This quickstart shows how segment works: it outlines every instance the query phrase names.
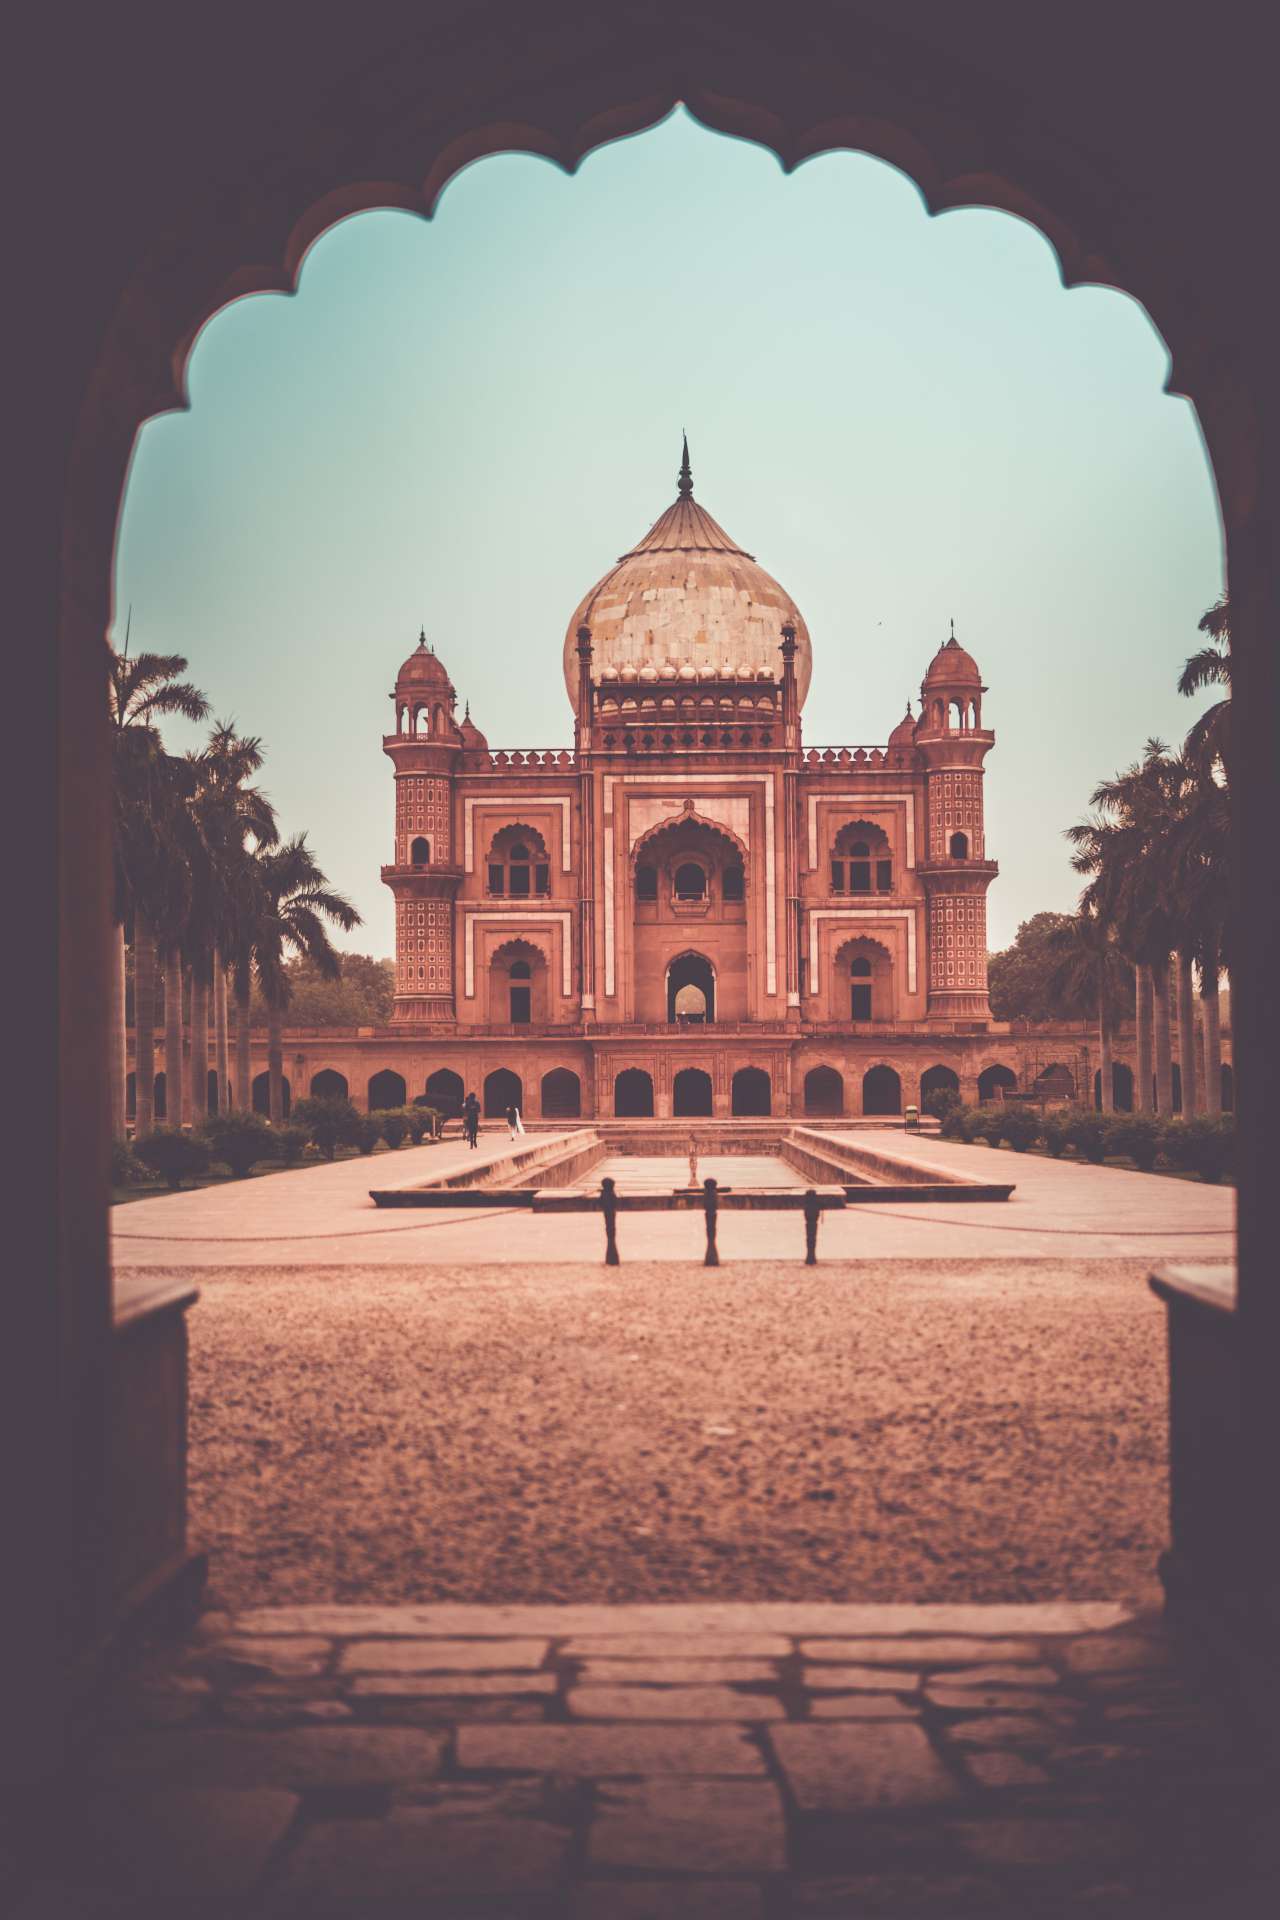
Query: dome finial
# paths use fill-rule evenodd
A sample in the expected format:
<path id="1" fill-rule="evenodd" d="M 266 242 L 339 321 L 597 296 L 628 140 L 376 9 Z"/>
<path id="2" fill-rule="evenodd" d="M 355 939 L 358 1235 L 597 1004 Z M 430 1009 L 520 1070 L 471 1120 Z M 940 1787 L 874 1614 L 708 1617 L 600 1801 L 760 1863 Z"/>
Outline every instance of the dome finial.
<path id="1" fill-rule="evenodd" d="M 955 633 L 955 628 L 954 617 L 950 618 L 950 637 L 948 645 L 957 645 Z"/>
<path id="2" fill-rule="evenodd" d="M 425 629 L 424 625 L 420 625 L 420 632 L 418 644 L 420 648 L 426 648 L 426 642 Z"/>
<path id="3" fill-rule="evenodd" d="M 687 431 L 682 436 L 682 461 L 678 479 L 678 493 L 680 498 L 687 499 L 692 498 L 693 486 L 687 438 Z"/>

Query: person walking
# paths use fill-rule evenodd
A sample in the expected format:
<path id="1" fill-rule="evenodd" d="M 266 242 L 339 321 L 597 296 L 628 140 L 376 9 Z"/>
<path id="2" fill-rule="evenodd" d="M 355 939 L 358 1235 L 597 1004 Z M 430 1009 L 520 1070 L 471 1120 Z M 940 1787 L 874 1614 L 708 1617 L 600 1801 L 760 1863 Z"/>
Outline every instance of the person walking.
<path id="1" fill-rule="evenodd" d="M 473 1090 L 467 1094 L 462 1110 L 462 1115 L 464 1130 L 469 1146 L 473 1149 L 477 1148 L 480 1117 L 480 1105 Z"/>
<path id="2" fill-rule="evenodd" d="M 524 1132 L 519 1106 L 513 1103 L 506 1110 L 506 1118 L 509 1129 L 510 1138 L 514 1140 Z"/>

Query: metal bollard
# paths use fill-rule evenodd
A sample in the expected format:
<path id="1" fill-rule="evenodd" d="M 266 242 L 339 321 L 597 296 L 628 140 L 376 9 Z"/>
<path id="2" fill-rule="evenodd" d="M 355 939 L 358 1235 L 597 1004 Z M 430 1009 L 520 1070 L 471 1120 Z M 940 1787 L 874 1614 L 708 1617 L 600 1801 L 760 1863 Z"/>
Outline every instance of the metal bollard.
<path id="1" fill-rule="evenodd" d="M 618 1205 L 614 1178 L 606 1177 L 601 1182 L 601 1209 L 604 1217 L 606 1238 L 605 1265 L 616 1266 L 620 1264 L 617 1242 L 616 1226 Z"/>
<path id="2" fill-rule="evenodd" d="M 813 1265 L 817 1263 L 816 1251 L 819 1224 L 821 1216 L 821 1205 L 815 1190 L 806 1190 L 803 1200 L 806 1252 L 805 1265 Z"/>
<path id="3" fill-rule="evenodd" d="M 706 1250 L 703 1265 L 714 1267 L 720 1265 L 716 1241 L 717 1214 L 718 1202 L 716 1178 L 709 1177 L 703 1182 L 706 1229 Z"/>

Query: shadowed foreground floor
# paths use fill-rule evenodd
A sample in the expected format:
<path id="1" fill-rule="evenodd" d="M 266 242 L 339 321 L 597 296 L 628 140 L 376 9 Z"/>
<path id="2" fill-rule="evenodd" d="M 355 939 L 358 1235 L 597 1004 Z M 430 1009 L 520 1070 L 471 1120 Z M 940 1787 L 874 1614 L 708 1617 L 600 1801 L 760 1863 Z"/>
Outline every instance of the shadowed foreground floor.
<path id="1" fill-rule="evenodd" d="M 783 1264 L 466 1267 L 202 1270 L 192 1322 L 192 1536 L 212 1553 L 214 1602 L 235 1607 L 307 1601 L 479 1601 L 1121 1599 L 1150 1604 L 1166 1527 L 1163 1323 L 1140 1262 L 956 1261 Z"/>
<path id="2" fill-rule="evenodd" d="M 155 1651 L 118 1680 L 82 1734 L 19 1920 L 517 1920 L 1148 1920 L 1242 1920 L 1274 1910 L 1276 1852 L 1271 1793 L 1195 1665 L 1179 1658 L 1157 1626 L 1109 1605 L 887 1607 L 768 1605 L 280 1608 L 206 1617 L 187 1648 Z"/>

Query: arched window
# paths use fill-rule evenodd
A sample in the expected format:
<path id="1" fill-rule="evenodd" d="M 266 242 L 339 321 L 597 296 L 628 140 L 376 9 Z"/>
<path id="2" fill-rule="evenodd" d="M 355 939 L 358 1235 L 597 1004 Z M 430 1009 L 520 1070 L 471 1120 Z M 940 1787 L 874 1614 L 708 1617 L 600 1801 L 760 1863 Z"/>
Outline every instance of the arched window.
<path id="1" fill-rule="evenodd" d="M 674 892 L 677 900 L 694 901 L 705 899 L 707 890 L 707 876 L 705 870 L 698 862 L 682 862 L 677 868 L 674 877 Z"/>
<path id="2" fill-rule="evenodd" d="M 412 840 L 410 850 L 410 863 L 414 866 L 424 866 L 430 863 L 430 846 L 428 841 L 425 837 L 419 836 Z"/>
<path id="3" fill-rule="evenodd" d="M 637 865 L 635 876 L 635 897 L 638 902 L 652 903 L 656 901 L 658 896 L 658 878 L 656 869 L 650 864 Z"/>
<path id="4" fill-rule="evenodd" d="M 715 1018 L 715 973 L 711 962 L 704 956 L 694 953 L 686 953 L 674 960 L 668 968 L 667 985 L 668 998 L 667 1017 L 670 1024 L 710 1024 Z"/>
<path id="5" fill-rule="evenodd" d="M 851 1019 L 855 1021 L 869 1021 L 872 1017 L 872 968 L 870 960 L 865 957 L 857 957 L 851 963 Z"/>
<path id="6" fill-rule="evenodd" d="M 732 862 L 723 869 L 722 888 L 724 902 L 728 904 L 742 903 L 745 898 L 745 876 L 742 862 Z"/>
<path id="7" fill-rule="evenodd" d="M 883 831 L 863 821 L 844 826 L 836 836 L 831 856 L 831 890 L 837 894 L 849 893 L 892 892 L 893 868 L 890 844 Z"/>
<path id="8" fill-rule="evenodd" d="M 531 1017 L 531 991 L 532 969 L 526 960 L 514 960 L 509 969 L 510 1018 L 512 1024 L 529 1024 Z"/>
<path id="9" fill-rule="evenodd" d="M 954 832 L 950 839 L 950 857 L 957 860 L 967 860 L 969 856 L 969 845 L 968 836 L 963 832 Z"/>
<path id="10" fill-rule="evenodd" d="M 501 897 L 524 898 L 547 895 L 550 890 L 550 865 L 546 848 L 540 837 L 526 827 L 509 827 L 498 833 L 490 847 L 487 864 L 488 894 Z"/>

